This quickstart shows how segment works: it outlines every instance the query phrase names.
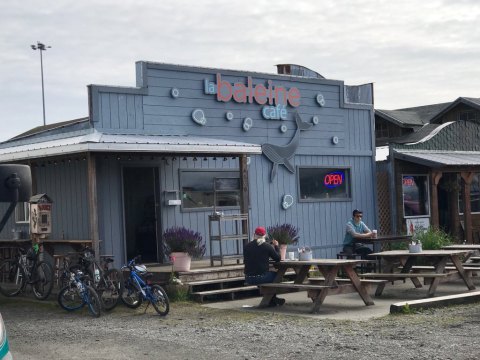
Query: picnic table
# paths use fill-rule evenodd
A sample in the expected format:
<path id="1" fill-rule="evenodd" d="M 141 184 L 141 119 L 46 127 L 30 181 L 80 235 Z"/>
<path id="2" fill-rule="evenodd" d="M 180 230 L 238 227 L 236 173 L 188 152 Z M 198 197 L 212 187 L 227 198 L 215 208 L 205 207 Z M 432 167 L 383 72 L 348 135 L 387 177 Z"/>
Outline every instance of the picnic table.
<path id="1" fill-rule="evenodd" d="M 364 260 L 330 259 L 314 259 L 308 261 L 288 260 L 275 263 L 275 267 L 278 268 L 276 277 L 273 283 L 262 284 L 258 286 L 263 296 L 259 306 L 262 307 L 267 307 L 274 296 L 278 294 L 295 291 L 307 291 L 308 295 L 313 301 L 312 313 L 317 313 L 327 294 L 335 294 L 349 292 L 357 292 L 366 305 L 375 305 L 367 291 L 367 285 L 373 281 L 360 279 L 354 269 L 355 266 L 366 261 Z M 310 269 L 313 265 L 322 273 L 323 277 L 314 282 L 307 279 Z M 294 269 L 296 274 L 293 282 L 282 282 L 283 277 L 288 269 Z M 336 278 L 340 270 L 346 275 L 348 279 L 342 279 Z M 376 284 L 378 281 L 373 280 Z"/>
<path id="2" fill-rule="evenodd" d="M 480 244 L 453 244 L 455 245 L 450 245 L 442 247 L 442 249 L 449 250 L 469 250 L 469 251 L 468 255 L 467 253 L 464 259 L 464 263 L 471 258 L 472 255 L 477 254 L 480 252 Z"/>
<path id="3" fill-rule="evenodd" d="M 433 297 L 442 278 L 448 278 L 456 275 L 461 278 L 469 290 L 475 289 L 471 278 L 467 272 L 462 263 L 459 257 L 467 255 L 470 250 L 451 250 L 442 249 L 438 250 L 426 250 L 416 253 L 411 253 L 407 250 L 400 250 L 386 251 L 369 254 L 381 258 L 384 264 L 381 273 L 366 273 L 361 275 L 362 277 L 388 280 L 390 281 L 410 279 L 413 283 L 415 287 L 419 288 L 423 286 L 418 279 L 420 277 L 431 279 L 430 286 L 427 295 L 429 297 Z M 430 264 L 431 271 L 419 273 L 415 266 L 419 258 Z M 375 296 L 381 296 L 386 283 L 382 283 L 377 286 Z M 453 269 L 446 269 L 446 265 L 449 260 L 453 265 Z M 399 272 L 395 270 L 399 270 L 398 264 L 402 265 Z M 429 268 L 427 267 L 418 267 L 421 268 Z"/>

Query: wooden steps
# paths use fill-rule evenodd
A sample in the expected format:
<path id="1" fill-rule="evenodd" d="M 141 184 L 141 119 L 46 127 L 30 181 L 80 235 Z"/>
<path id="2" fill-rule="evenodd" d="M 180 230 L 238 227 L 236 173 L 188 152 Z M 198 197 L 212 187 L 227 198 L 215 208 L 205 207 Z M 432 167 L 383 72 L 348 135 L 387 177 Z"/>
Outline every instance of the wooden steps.
<path id="1" fill-rule="evenodd" d="M 195 292 L 191 293 L 195 301 L 203 302 L 205 297 L 212 296 L 223 295 L 227 295 L 231 301 L 236 298 L 236 294 L 248 292 L 255 292 L 258 296 L 258 287 L 255 285 L 247 285 L 245 286 L 232 288 L 228 288 L 212 290 L 203 291 Z"/>
<path id="2" fill-rule="evenodd" d="M 254 296 L 259 296 L 259 291 L 257 285 L 246 285 L 244 276 L 243 276 L 219 277 L 212 279 L 203 280 L 203 279 L 189 281 L 183 283 L 190 286 L 190 293 L 195 301 L 202 302 L 207 299 L 212 300 L 224 299 L 233 300 L 241 296 L 245 296 L 249 295 Z M 295 272 L 291 271 L 285 274 L 286 279 L 296 274 Z"/>

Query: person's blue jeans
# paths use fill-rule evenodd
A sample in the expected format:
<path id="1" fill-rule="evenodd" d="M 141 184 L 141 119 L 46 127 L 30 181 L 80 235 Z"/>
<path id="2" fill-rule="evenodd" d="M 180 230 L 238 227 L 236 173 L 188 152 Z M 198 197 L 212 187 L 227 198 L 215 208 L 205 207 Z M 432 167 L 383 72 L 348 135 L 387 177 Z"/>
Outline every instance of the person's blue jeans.
<path id="1" fill-rule="evenodd" d="M 250 285 L 257 285 L 265 283 L 272 283 L 274 280 L 276 276 L 276 272 L 269 271 L 261 275 L 249 276 L 245 276 L 245 282 Z"/>

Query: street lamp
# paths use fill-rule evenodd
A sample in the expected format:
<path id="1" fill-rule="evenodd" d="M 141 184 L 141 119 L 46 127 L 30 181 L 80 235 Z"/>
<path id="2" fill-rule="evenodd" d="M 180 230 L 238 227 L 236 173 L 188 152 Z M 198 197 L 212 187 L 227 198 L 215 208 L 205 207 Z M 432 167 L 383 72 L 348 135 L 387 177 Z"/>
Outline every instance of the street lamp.
<path id="1" fill-rule="evenodd" d="M 42 93 L 43 114 L 43 122 L 44 126 L 46 125 L 45 108 L 44 86 L 43 67 L 43 61 L 42 52 L 47 50 L 47 48 L 51 48 L 51 46 L 47 46 L 40 42 L 38 40 L 36 45 L 31 45 L 32 50 L 40 50 L 41 73 Z"/>

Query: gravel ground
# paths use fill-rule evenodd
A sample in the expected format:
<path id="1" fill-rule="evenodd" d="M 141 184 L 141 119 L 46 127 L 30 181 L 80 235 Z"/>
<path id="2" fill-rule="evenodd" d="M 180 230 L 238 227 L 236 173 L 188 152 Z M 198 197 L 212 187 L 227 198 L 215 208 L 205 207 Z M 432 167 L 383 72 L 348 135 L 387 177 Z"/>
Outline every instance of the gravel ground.
<path id="1" fill-rule="evenodd" d="M 174 303 L 168 316 L 163 318 L 156 315 L 150 307 L 145 314 L 143 307 L 134 311 L 121 306 L 97 319 L 90 316 L 86 310 L 70 313 L 65 312 L 54 302 L 40 302 L 27 298 L 8 299 L 0 296 L 0 311 L 5 321 L 13 355 L 16 360 L 27 359 L 258 359 L 370 359 L 378 358 L 391 359 L 478 359 L 480 347 L 480 304 L 450 307 L 406 315 L 390 315 L 380 319 L 364 321 L 340 321 L 312 319 L 268 313 L 231 311 L 206 308 L 194 303 Z"/>

